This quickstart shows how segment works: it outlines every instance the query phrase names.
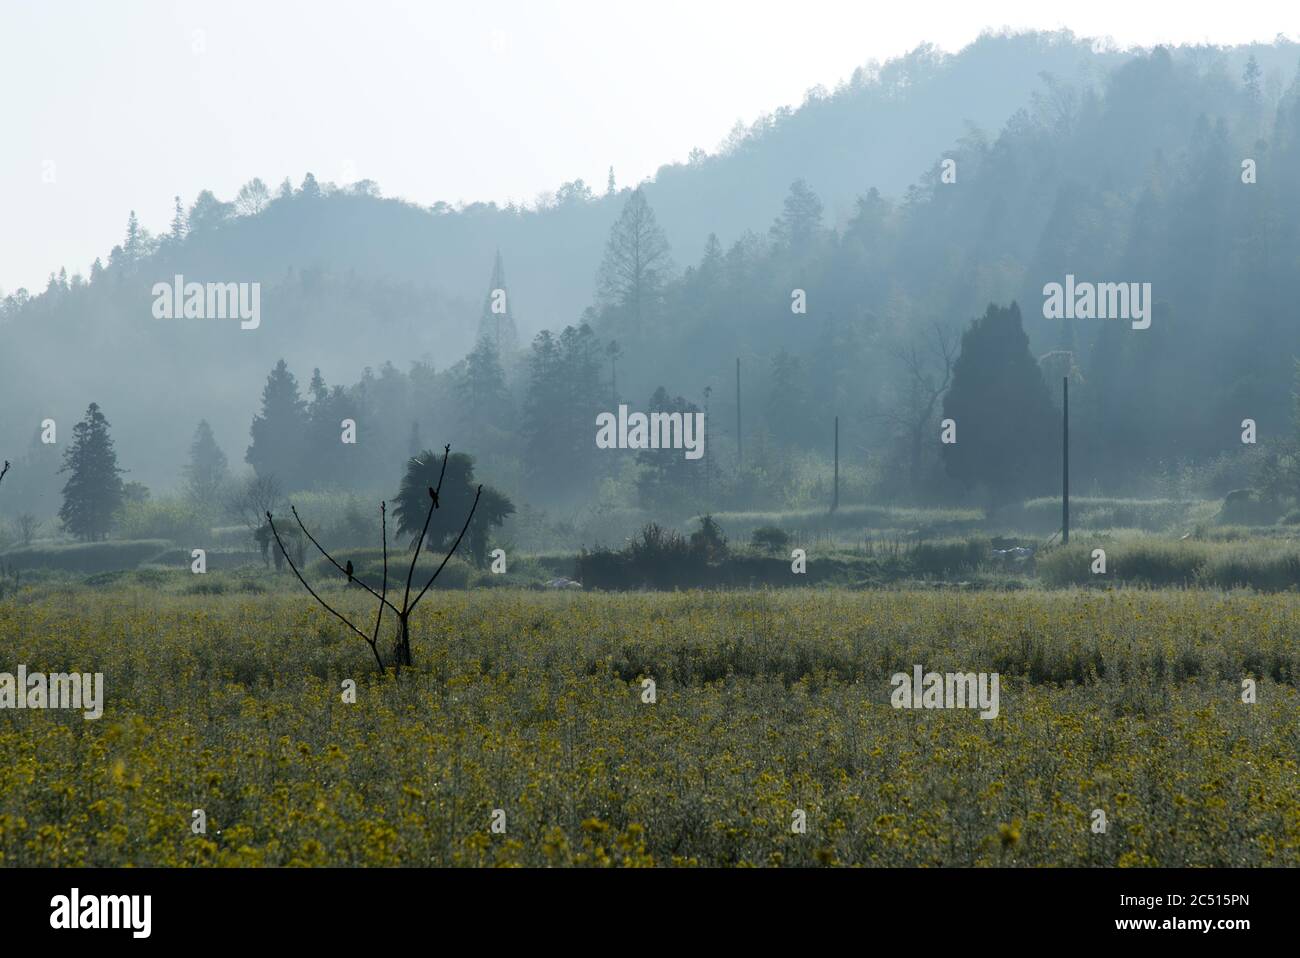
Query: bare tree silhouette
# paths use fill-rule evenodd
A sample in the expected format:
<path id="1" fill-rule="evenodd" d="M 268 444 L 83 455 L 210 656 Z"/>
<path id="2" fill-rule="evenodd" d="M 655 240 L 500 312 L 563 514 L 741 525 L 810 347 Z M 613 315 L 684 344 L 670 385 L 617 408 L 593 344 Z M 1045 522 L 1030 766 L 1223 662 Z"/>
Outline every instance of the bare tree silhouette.
<path id="1" fill-rule="evenodd" d="M 369 645 L 381 672 L 385 669 L 378 645 L 385 607 L 391 610 L 398 619 L 398 635 L 392 652 L 397 669 L 412 665 L 409 622 L 411 614 L 458 548 L 473 518 L 483 487 L 479 485 L 475 498 L 461 531 L 429 580 L 412 601 L 411 590 L 417 562 L 434 510 L 439 508 L 439 497 L 450 451 L 448 444 L 444 449 L 444 459 L 437 487 L 429 487 L 430 506 L 420 535 L 415 544 L 400 608 L 388 599 L 388 567 L 386 502 L 381 502 L 381 537 L 383 549 L 383 575 L 381 591 L 377 592 L 354 573 L 350 559 L 345 567 L 340 565 L 306 529 L 294 506 L 291 511 L 302 533 L 349 583 L 356 583 L 378 601 L 376 620 L 372 632 L 368 635 L 341 613 L 326 603 L 305 579 L 287 550 L 270 511 L 266 513 L 267 522 L 281 552 L 297 578 L 319 604 L 346 625 Z"/>

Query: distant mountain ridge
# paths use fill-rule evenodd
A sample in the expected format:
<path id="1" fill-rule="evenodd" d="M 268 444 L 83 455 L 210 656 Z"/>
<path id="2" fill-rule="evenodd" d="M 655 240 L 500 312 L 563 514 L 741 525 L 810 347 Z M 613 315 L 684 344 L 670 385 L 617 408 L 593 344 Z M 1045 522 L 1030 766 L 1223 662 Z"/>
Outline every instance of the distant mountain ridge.
<path id="1" fill-rule="evenodd" d="M 262 382 L 274 362 L 283 356 L 303 383 L 317 365 L 331 382 L 355 383 L 363 368 L 391 360 L 401 366 L 425 355 L 440 369 L 460 359 L 472 345 L 495 254 L 501 251 L 515 320 L 524 344 L 539 330 L 577 323 L 592 300 L 594 276 L 611 226 L 626 200 L 628 187 L 598 197 L 579 181 L 560 188 L 553 206 L 529 211 L 476 203 L 460 209 L 380 198 L 365 188 L 320 191 L 313 179 L 249 216 L 218 215 L 136 257 L 118 250 L 90 284 L 58 281 L 28 302 L 11 296 L 0 311 L 0 402 L 5 410 L 0 437 L 6 449 L 25 447 L 37 423 L 49 415 L 70 426 L 92 400 L 99 402 L 114 425 L 124 463 L 148 484 L 170 483 L 197 419 L 208 418 L 234 463 L 240 462 Z M 681 266 L 697 261 L 711 232 L 727 246 L 749 231 L 765 235 L 794 179 L 804 178 L 825 204 L 827 225 L 843 228 L 858 198 L 872 187 L 904 204 L 946 152 L 963 148 L 973 157 L 1024 108 L 1066 87 L 1096 88 L 1137 53 L 1110 50 L 1067 34 L 988 35 L 952 56 L 925 47 L 876 69 L 863 69 L 834 93 L 812 96 L 797 108 L 784 108 L 732 137 L 720 153 L 662 167 L 643 188 Z M 151 317 L 149 289 L 179 273 L 198 282 L 261 282 L 263 322 L 256 331 Z M 1219 51 L 1179 50 L 1180 59 L 1217 55 L 1238 75 L 1248 55 L 1257 56 L 1266 84 L 1280 89 L 1294 72 L 1295 45 L 1277 43 Z M 964 293 L 951 306 L 960 313 L 975 313 Z M 1025 236 L 1025 255 L 1032 259 L 1036 236 Z"/>

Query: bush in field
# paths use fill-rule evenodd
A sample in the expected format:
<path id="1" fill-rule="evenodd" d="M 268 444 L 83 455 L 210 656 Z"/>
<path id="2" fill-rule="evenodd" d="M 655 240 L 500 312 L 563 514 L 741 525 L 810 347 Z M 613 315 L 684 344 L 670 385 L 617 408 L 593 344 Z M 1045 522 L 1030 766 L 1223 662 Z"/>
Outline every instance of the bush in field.
<path id="1" fill-rule="evenodd" d="M 690 535 L 690 547 L 693 553 L 701 557 L 707 562 L 719 562 L 726 558 L 729 551 L 727 539 L 721 527 L 711 514 L 699 517 L 700 529 Z"/>
<path id="2" fill-rule="evenodd" d="M 1264 525 L 1274 523 L 1282 512 L 1282 508 L 1276 500 L 1271 500 L 1252 490 L 1246 489 L 1240 489 L 1229 492 L 1225 497 L 1223 506 L 1217 518 L 1219 523 L 1241 525 Z"/>
<path id="3" fill-rule="evenodd" d="M 991 540 L 978 538 L 964 540 L 918 543 L 910 550 L 909 559 L 913 572 L 923 575 L 941 575 L 949 573 L 974 571 L 988 560 Z"/>
<path id="4" fill-rule="evenodd" d="M 629 540 L 623 550 L 617 551 L 601 548 L 580 553 L 577 563 L 577 577 L 585 586 L 608 589 L 649 588 L 688 588 L 704 586 L 709 547 L 707 538 L 696 539 L 694 544 L 675 530 L 650 522 Z"/>
<path id="5" fill-rule="evenodd" d="M 1262 591 L 1286 591 L 1300 586 L 1300 554 L 1290 547 L 1271 548 L 1260 543 L 1254 543 L 1245 546 L 1239 545 L 1222 548 L 1215 551 L 1199 571 L 1196 584 L 1201 587 L 1226 589 L 1247 587 Z"/>
<path id="6" fill-rule="evenodd" d="M 1038 573 L 1043 584 L 1051 586 L 1124 584 L 1155 587 L 1180 586 L 1227 589 L 1250 588 L 1262 591 L 1284 591 L 1300 587 L 1300 549 L 1288 541 L 1273 542 L 1255 539 L 1247 543 L 1223 542 L 1140 540 L 1129 542 L 1075 542 L 1045 554 L 1038 560 Z M 1092 550 L 1098 547 L 1106 549 L 1107 571 L 1104 575 L 1091 574 Z"/>
<path id="7" fill-rule="evenodd" d="M 754 530 L 751 537 L 751 546 L 765 553 L 780 553 L 788 548 L 791 540 L 790 534 L 775 526 L 763 526 Z"/>
<path id="8" fill-rule="evenodd" d="M 1037 562 L 1038 573 L 1044 584 L 1053 586 L 1084 585 L 1104 586 L 1119 582 L 1152 586 L 1184 586 L 1192 584 L 1208 556 L 1208 546 L 1194 542 L 1172 542 L 1156 540 L 1139 540 L 1132 542 L 1073 542 L 1068 546 L 1056 548 L 1042 555 Z M 1104 575 L 1091 573 L 1093 549 L 1099 547 L 1106 551 L 1107 570 Z"/>

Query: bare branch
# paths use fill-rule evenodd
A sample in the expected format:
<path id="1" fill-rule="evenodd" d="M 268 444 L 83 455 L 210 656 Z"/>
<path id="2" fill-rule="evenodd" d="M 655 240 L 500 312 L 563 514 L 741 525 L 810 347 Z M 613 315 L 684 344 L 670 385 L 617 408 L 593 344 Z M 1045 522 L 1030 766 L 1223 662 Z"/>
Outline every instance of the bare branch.
<path id="1" fill-rule="evenodd" d="M 324 608 L 358 634 L 371 647 L 381 671 L 385 668 L 376 648 L 375 642 L 340 613 L 334 609 L 319 596 L 306 581 L 293 562 L 282 542 L 274 523 L 272 515 L 268 510 L 266 514 L 269 526 L 283 555 L 297 578 L 318 603 Z"/>
<path id="2" fill-rule="evenodd" d="M 429 488 L 431 502 L 422 531 L 416 545 L 408 574 L 403 603 L 403 608 L 409 611 L 410 588 L 419 554 L 423 544 L 431 519 L 434 510 L 439 507 L 439 496 L 449 457 L 450 443 L 444 447 L 444 457 L 437 488 Z"/>
<path id="3" fill-rule="evenodd" d="M 480 483 L 471 510 L 459 535 L 428 583 L 407 609 L 408 615 L 428 590 L 457 549 L 473 517 L 482 492 L 482 486 Z"/>
<path id="4" fill-rule="evenodd" d="M 291 511 L 303 533 L 329 562 L 344 576 L 348 576 L 347 572 L 319 543 L 306 528 L 294 506 L 291 506 Z M 349 577 L 349 581 L 354 581 L 374 597 L 382 602 L 387 601 L 360 579 L 354 576 Z M 389 607 L 397 614 L 399 610 L 389 602 Z"/>
<path id="5" fill-rule="evenodd" d="M 9 471 L 10 467 L 10 463 L 7 459 L 3 463 L 3 468 L 0 468 L 0 481 L 2 481 L 5 475 Z"/>
<path id="6" fill-rule="evenodd" d="M 348 579 L 358 581 L 367 592 L 379 601 L 373 634 L 368 636 L 342 614 L 329 605 L 309 584 L 290 556 L 275 525 L 271 511 L 265 511 L 267 523 L 277 545 L 300 583 L 319 604 L 367 642 L 381 671 L 385 669 L 378 647 L 385 605 L 398 617 L 399 634 L 394 654 L 396 667 L 399 672 L 403 665 L 411 665 L 409 626 L 410 615 L 459 547 L 474 517 L 484 487 L 479 486 L 462 529 L 428 582 L 414 600 L 410 602 L 411 586 L 420 551 L 427 536 L 433 511 L 441 506 L 439 496 L 446 472 L 451 448 L 448 444 L 444 449 L 444 458 L 437 485 L 428 489 L 431 502 L 408 572 L 403 604 L 400 609 L 387 598 L 389 570 L 387 542 L 386 502 L 381 502 L 381 537 L 383 561 L 383 580 L 378 593 L 352 574 Z M 290 507 L 301 531 L 333 566 L 344 575 L 349 575 L 352 563 L 345 569 L 328 553 L 306 528 L 295 508 Z"/>
<path id="7" fill-rule="evenodd" d="M 383 576 L 382 585 L 383 593 L 380 597 L 380 604 L 378 608 L 372 645 L 377 644 L 384 606 L 388 604 L 386 597 L 388 570 L 386 530 L 386 502 L 381 502 L 381 538 L 383 545 Z"/>

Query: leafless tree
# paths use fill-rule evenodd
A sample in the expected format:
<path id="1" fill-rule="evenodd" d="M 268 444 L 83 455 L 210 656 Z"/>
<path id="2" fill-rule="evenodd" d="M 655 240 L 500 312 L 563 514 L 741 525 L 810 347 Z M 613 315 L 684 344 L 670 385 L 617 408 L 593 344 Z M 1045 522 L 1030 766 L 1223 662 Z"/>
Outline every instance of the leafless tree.
<path id="1" fill-rule="evenodd" d="M 356 577 L 350 560 L 343 567 L 320 544 L 305 527 L 295 508 L 291 506 L 291 511 L 302 533 L 340 574 L 344 575 L 350 584 L 354 582 L 378 601 L 376 620 L 372 631 L 368 634 L 331 606 L 308 584 L 287 550 L 270 511 L 265 512 L 267 523 L 282 554 L 301 583 L 320 605 L 346 625 L 369 645 L 381 673 L 385 667 L 378 645 L 385 606 L 391 610 L 398 620 L 398 634 L 392 651 L 397 669 L 412 665 L 409 623 L 411 614 L 458 548 L 471 522 L 482 492 L 481 484 L 461 531 L 429 580 L 415 597 L 411 599 L 412 584 L 417 563 L 434 510 L 439 508 L 439 496 L 451 447 L 447 444 L 437 487 L 429 487 L 430 505 L 423 528 L 415 544 L 400 608 L 388 599 L 388 559 L 386 521 L 386 502 L 381 502 L 381 538 L 383 549 L 383 575 L 381 591 L 377 592 L 361 579 Z"/>
<path id="2" fill-rule="evenodd" d="M 282 491 L 279 481 L 273 476 L 252 476 L 237 485 L 227 500 L 227 510 L 253 533 L 264 524 L 264 516 L 277 508 L 282 498 Z"/>
<path id="3" fill-rule="evenodd" d="M 39 519 L 34 515 L 28 512 L 22 512 L 15 518 L 14 524 L 23 547 L 30 546 L 41 524 Z"/>
<path id="4" fill-rule="evenodd" d="M 910 488 L 915 489 L 920 481 L 925 437 L 933 422 L 936 407 L 951 383 L 953 367 L 959 352 L 960 339 L 955 329 L 937 322 L 908 345 L 896 348 L 892 354 L 902 367 L 906 383 L 906 395 L 900 402 L 877 417 L 896 429 L 907 440 Z"/>

